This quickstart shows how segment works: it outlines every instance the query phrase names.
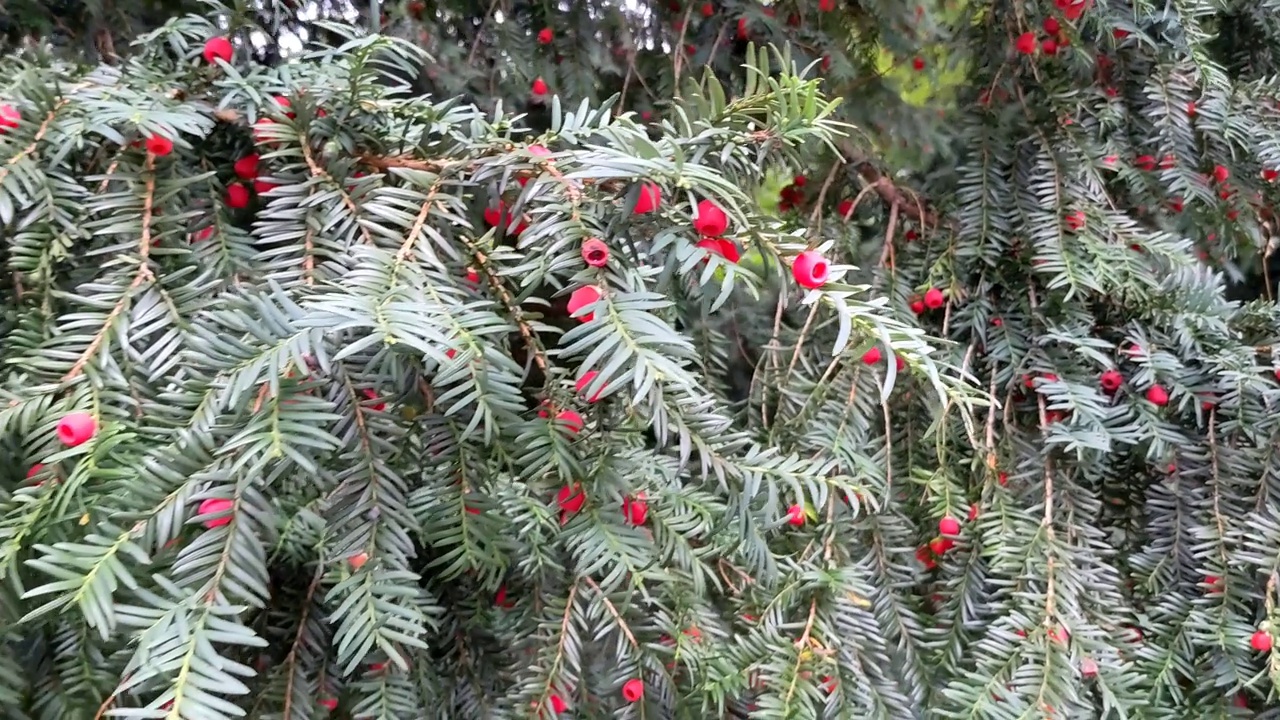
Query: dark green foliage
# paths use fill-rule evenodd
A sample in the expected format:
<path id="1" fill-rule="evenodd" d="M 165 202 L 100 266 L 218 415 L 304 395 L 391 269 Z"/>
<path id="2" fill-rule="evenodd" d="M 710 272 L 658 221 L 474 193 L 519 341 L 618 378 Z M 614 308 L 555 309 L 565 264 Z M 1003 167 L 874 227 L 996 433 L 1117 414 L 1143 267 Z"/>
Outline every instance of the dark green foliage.
<path id="1" fill-rule="evenodd" d="M 0 702 L 6 718 L 90 719 L 103 712 L 172 718 L 494 718 L 548 716 L 604 718 L 1266 718 L 1279 665 L 1249 637 L 1273 632 L 1280 539 L 1280 394 L 1273 209 L 1280 160 L 1276 4 L 975 2 L 960 5 L 799 1 L 619 4 L 408 1 L 294 7 L 282 1 L 215 11 L 238 43 L 235 67 L 207 67 L 197 56 L 214 27 L 201 17 L 85 3 L 54 31 L 43 8 L 10 5 L 10 37 L 46 35 L 53 43 L 6 58 L 0 100 L 20 107 L 22 124 L 0 137 L 1 358 L 0 513 Z M 702 197 L 723 203 L 743 258 L 735 265 L 700 250 L 690 217 Z M 811 246 L 838 261 L 837 280 L 814 294 L 797 290 L 788 263 Z M 241 210 L 226 205 L 233 162 L 257 148 L 266 186 Z M 94 413 L 103 425 L 90 444 L 63 449 L 53 426 L 71 408 Z M 569 316 L 568 294 L 588 282 L 608 289 L 590 324 Z M 207 530 L 197 508 L 209 498 L 231 501 L 230 523 Z M 152 159 L 132 141 L 156 132 L 178 141 L 173 156 Z M 642 180 L 662 186 L 660 212 L 631 214 Z M 948 514 L 963 521 L 955 546 L 936 556 L 938 520 Z M 590 269 L 579 250 L 589 236 L 607 242 L 609 265 Z M 624 503 L 643 492 L 648 511 L 641 528 L 628 524 Z M 516 222 L 494 229 L 483 218 L 501 196 Z M 556 493 L 581 484 L 582 508 L 563 513 Z M 620 689 L 643 677 L 644 701 L 629 705 Z M 928 289 L 943 290 L 941 307 L 914 313 Z M 1054 55 L 1045 51 L 1047 17 L 1060 25 Z M 387 33 L 373 37 L 332 20 L 340 16 Z M 103 23 L 114 30 L 115 56 L 100 52 Z M 803 527 L 786 523 L 794 503 L 807 504 Z M 1014 49 L 1029 31 L 1037 52 Z"/>

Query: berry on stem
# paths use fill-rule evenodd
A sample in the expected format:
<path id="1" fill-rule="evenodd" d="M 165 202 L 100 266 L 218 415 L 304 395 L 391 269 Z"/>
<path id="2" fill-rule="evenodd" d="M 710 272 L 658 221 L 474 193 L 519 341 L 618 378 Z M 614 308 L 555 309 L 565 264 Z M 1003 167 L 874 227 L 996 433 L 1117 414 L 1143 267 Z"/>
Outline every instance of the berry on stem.
<path id="1" fill-rule="evenodd" d="M 693 222 L 694 229 L 703 237 L 719 237 L 728 229 L 728 220 L 726 212 L 711 200 L 701 200 L 697 206 L 697 215 Z"/>
<path id="2" fill-rule="evenodd" d="M 1100 376 L 1099 381 L 1101 388 L 1108 393 L 1114 393 L 1123 385 L 1123 375 L 1117 370 L 1111 369 L 1106 371 Z"/>
<path id="3" fill-rule="evenodd" d="M 174 150 L 174 144 L 170 139 L 161 135 L 152 135 L 146 139 L 145 144 L 147 152 L 157 157 L 161 157 L 169 155 Z"/>
<path id="4" fill-rule="evenodd" d="M 956 518 L 949 516 L 944 516 L 939 523 L 939 531 L 941 535 L 948 536 L 954 536 L 959 534 L 961 530 L 961 526 L 959 522 Z"/>
<path id="5" fill-rule="evenodd" d="M 1254 632 L 1250 639 L 1250 645 L 1255 651 L 1266 652 L 1272 650 L 1273 641 L 1272 636 L 1266 631 L 1260 629 Z"/>
<path id="6" fill-rule="evenodd" d="M 533 95 L 538 96 L 542 96 L 547 94 L 549 90 L 547 83 L 540 76 L 533 81 L 531 88 Z"/>
<path id="7" fill-rule="evenodd" d="M 873 365 L 879 363 L 882 358 L 882 353 L 878 347 L 872 347 L 865 352 L 861 359 L 864 364 L 869 365 Z"/>
<path id="8" fill-rule="evenodd" d="M 583 374 L 581 378 L 576 382 L 575 387 L 578 393 L 585 395 L 591 385 L 595 380 L 599 373 L 595 369 Z M 599 401 L 603 388 L 587 398 L 588 402 L 593 403 Z"/>
<path id="9" fill-rule="evenodd" d="M 796 257 L 792 265 L 793 276 L 798 284 L 807 289 L 814 289 L 823 286 L 828 280 L 830 273 L 830 265 L 823 255 L 815 250 L 807 250 Z"/>
<path id="10" fill-rule="evenodd" d="M 805 522 L 805 509 L 803 505 L 799 504 L 794 504 L 788 508 L 787 521 L 791 526 L 802 526 Z"/>
<path id="11" fill-rule="evenodd" d="M 216 64 L 217 59 L 228 63 L 232 60 L 234 49 L 230 40 L 225 37 L 215 37 L 207 40 L 203 48 L 202 54 L 205 61 L 210 64 Z"/>
<path id="12" fill-rule="evenodd" d="M 1155 405 L 1162 407 L 1168 404 L 1169 398 L 1168 392 L 1161 385 L 1157 384 L 1151 386 L 1146 392 L 1146 399 Z"/>
<path id="13" fill-rule="evenodd" d="M 226 202 L 229 207 L 236 209 L 242 209 L 248 206 L 250 199 L 250 194 L 249 190 L 245 185 L 238 183 L 233 183 L 227 187 L 226 194 Z"/>
<path id="14" fill-rule="evenodd" d="M 353 570 L 360 570 L 367 562 L 369 558 L 368 554 L 364 552 L 359 552 L 349 557 L 348 561 Z"/>
<path id="15" fill-rule="evenodd" d="M 565 425 L 571 433 L 576 434 L 580 432 L 585 426 L 584 421 L 580 414 L 575 411 L 566 409 L 557 413 L 556 417 L 556 421 Z"/>
<path id="16" fill-rule="evenodd" d="M 539 31 L 537 38 L 538 43 L 544 45 L 550 44 L 554 40 L 552 28 L 547 27 Z"/>
<path id="17" fill-rule="evenodd" d="M 570 296 L 568 303 L 568 310 L 571 316 L 575 316 L 579 321 L 584 323 L 591 322 L 594 318 L 594 311 L 579 315 L 580 310 L 595 304 L 601 299 L 602 295 L 597 287 L 589 285 L 576 289 Z"/>
<path id="18" fill-rule="evenodd" d="M 923 301 L 925 307 L 931 310 L 939 309 L 945 305 L 945 297 L 943 291 L 937 288 L 931 288 L 925 293 Z"/>
<path id="19" fill-rule="evenodd" d="M 565 486 L 560 489 L 557 495 L 557 502 L 560 508 L 566 512 L 571 514 L 580 511 L 585 503 L 585 496 L 579 483 L 572 486 Z"/>
<path id="20" fill-rule="evenodd" d="M 98 428 L 97 420 L 93 415 L 83 412 L 73 412 L 65 415 L 59 420 L 56 429 L 56 435 L 63 444 L 69 447 L 75 447 L 85 442 L 94 436 Z"/>
<path id="21" fill-rule="evenodd" d="M 1030 32 L 1025 32 L 1019 36 L 1015 44 L 1016 49 L 1020 54 L 1029 55 L 1035 53 L 1037 45 L 1035 34 Z"/>
<path id="22" fill-rule="evenodd" d="M 644 685 L 642 680 L 638 678 L 629 679 L 623 686 L 622 691 L 623 698 L 629 703 L 634 703 L 640 700 L 644 694 Z"/>
<path id="23" fill-rule="evenodd" d="M 644 214 L 654 212 L 660 207 L 661 201 L 661 190 L 658 185 L 651 183 L 643 183 L 642 185 L 633 210 L 634 214 Z"/>
<path id="24" fill-rule="evenodd" d="M 235 173 L 239 178 L 247 180 L 253 180 L 257 178 L 260 159 L 259 154 L 253 153 L 241 158 L 234 163 L 233 169 Z"/>
<path id="25" fill-rule="evenodd" d="M 648 506 L 642 495 L 638 495 L 635 499 L 630 498 L 624 499 L 622 510 L 624 517 L 628 523 L 635 526 L 639 526 L 644 524 L 647 517 Z"/>
<path id="26" fill-rule="evenodd" d="M 588 238 L 581 246 L 581 255 L 583 259 L 589 266 L 598 268 L 603 267 L 607 264 L 610 256 L 610 252 L 608 246 L 602 241 L 596 238 Z"/>
<path id="27" fill-rule="evenodd" d="M 206 515 L 228 513 L 223 516 L 206 520 L 204 524 L 207 529 L 228 525 L 231 521 L 229 511 L 233 508 L 233 503 L 230 499 L 210 498 L 205 500 L 198 506 L 197 515 Z"/>
<path id="28" fill-rule="evenodd" d="M 18 128 L 21 118 L 19 111 L 13 105 L 7 104 L 0 104 L 0 135 L 6 134 L 9 129 Z"/>

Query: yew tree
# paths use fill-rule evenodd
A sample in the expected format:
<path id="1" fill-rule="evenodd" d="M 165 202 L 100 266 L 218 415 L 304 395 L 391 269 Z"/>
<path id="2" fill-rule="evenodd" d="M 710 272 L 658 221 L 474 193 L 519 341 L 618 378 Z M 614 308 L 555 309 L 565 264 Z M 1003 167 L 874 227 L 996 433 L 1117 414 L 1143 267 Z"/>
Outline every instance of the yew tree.
<path id="1" fill-rule="evenodd" d="M 67 11 L 14 3 L 0 83 L 0 458 L 0 708 L 18 720 L 294 718 L 1266 718 L 1280 669 L 1273 647 L 1280 552 L 1280 361 L 1273 204 L 1280 195 L 1280 38 L 1273 3 L 970 0 L 964 3 L 831 0 L 249 2 L 117 4 L 65 0 Z"/>

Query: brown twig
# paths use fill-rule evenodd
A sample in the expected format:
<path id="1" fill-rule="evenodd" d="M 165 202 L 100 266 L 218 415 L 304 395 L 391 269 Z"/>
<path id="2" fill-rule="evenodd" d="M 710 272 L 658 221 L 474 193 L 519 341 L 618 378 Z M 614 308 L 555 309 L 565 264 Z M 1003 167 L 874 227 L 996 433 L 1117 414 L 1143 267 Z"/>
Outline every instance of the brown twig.
<path id="1" fill-rule="evenodd" d="M 291 700 L 295 674 L 293 668 L 297 657 L 298 651 L 302 645 L 313 596 L 323 576 L 323 564 L 317 561 L 317 568 L 307 592 L 301 611 L 301 617 L 297 633 L 286 658 L 283 663 L 286 667 L 287 680 L 282 713 L 282 717 L 290 717 Z"/>
<path id="2" fill-rule="evenodd" d="M 55 118 L 56 112 L 69 103 L 69 99 L 63 98 L 58 101 L 46 116 L 30 143 L 7 161 L 4 167 L 0 167 L 0 181 L 1 183 L 10 171 L 10 167 L 35 152 L 39 143 L 49 131 L 52 122 Z"/>
<path id="3" fill-rule="evenodd" d="M 638 649 L 640 646 L 625 620 L 611 601 L 594 580 L 588 576 L 583 579 L 599 596 L 607 609 L 617 622 L 620 628 L 631 644 Z"/>
<path id="4" fill-rule="evenodd" d="M 336 187 L 344 204 L 352 214 L 353 219 L 366 244 L 373 244 L 373 239 L 368 229 L 361 224 L 358 216 L 360 211 L 345 188 L 338 182 L 323 168 L 316 161 L 309 144 L 304 140 L 301 144 L 301 149 L 306 165 L 313 176 L 325 179 Z"/>
<path id="5" fill-rule="evenodd" d="M 154 154 L 148 152 L 145 163 L 146 182 L 142 218 L 142 228 L 139 246 L 139 264 L 133 280 L 109 313 L 103 324 L 95 334 L 90 343 L 63 378 L 63 382 L 68 382 L 78 377 L 105 340 L 107 334 L 116 319 L 123 311 L 133 292 L 152 276 L 149 264 L 149 254 L 151 246 L 151 225 L 154 214 L 153 206 L 155 193 Z"/>

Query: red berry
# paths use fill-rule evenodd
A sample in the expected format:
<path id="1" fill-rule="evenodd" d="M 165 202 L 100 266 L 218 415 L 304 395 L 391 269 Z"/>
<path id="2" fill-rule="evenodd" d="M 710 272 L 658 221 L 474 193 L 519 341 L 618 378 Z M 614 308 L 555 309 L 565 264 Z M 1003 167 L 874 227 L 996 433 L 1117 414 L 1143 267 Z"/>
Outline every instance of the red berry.
<path id="1" fill-rule="evenodd" d="M 1190 101 L 1187 105 L 1186 109 L 1188 116 L 1194 117 L 1197 111 L 1197 107 L 1195 101 Z"/>
<path id="2" fill-rule="evenodd" d="M 622 691 L 623 698 L 630 703 L 634 703 L 640 700 L 644 694 L 644 685 L 642 680 L 638 678 L 629 679 L 623 686 Z"/>
<path id="3" fill-rule="evenodd" d="M 946 538 L 940 537 L 936 537 L 929 542 L 929 549 L 937 556 L 941 556 L 954 547 L 954 542 Z"/>
<path id="4" fill-rule="evenodd" d="M 945 297 L 942 291 L 937 288 L 931 288 L 924 294 L 924 304 L 928 309 L 935 310 L 941 308 L 945 303 Z"/>
<path id="5" fill-rule="evenodd" d="M 1274 182 L 1280 175 L 1280 171 L 1270 168 L 1262 169 L 1262 178 L 1268 182 Z M 1 115 L 4 109 L 0 108 L 0 113 Z"/>
<path id="6" fill-rule="evenodd" d="M 819 10 L 823 12 L 830 12 L 835 10 L 836 4 L 836 0 L 819 0 Z"/>
<path id="7" fill-rule="evenodd" d="M 895 355 L 895 366 L 897 372 L 901 372 L 905 369 L 906 364 L 904 360 L 901 356 Z"/>
<path id="8" fill-rule="evenodd" d="M 536 96 L 546 95 L 549 89 L 547 84 L 540 76 L 533 81 L 531 89 L 533 94 Z"/>
<path id="9" fill-rule="evenodd" d="M 1119 389 L 1123 383 L 1123 374 L 1114 369 L 1103 372 L 1099 380 L 1101 388 L 1108 393 L 1113 393 Z"/>
<path id="10" fill-rule="evenodd" d="M 1029 31 L 1019 36 L 1015 45 L 1017 51 L 1022 54 L 1029 55 L 1035 52 L 1037 44 L 1035 35 Z"/>
<path id="11" fill-rule="evenodd" d="M 980 509 L 978 504 L 974 503 L 969 507 L 967 518 L 970 523 L 978 519 L 980 513 Z"/>
<path id="12" fill-rule="evenodd" d="M 1118 28 L 1112 30 L 1113 37 L 1118 40 L 1122 40 L 1130 35 L 1128 31 Z"/>
<path id="13" fill-rule="evenodd" d="M 564 713 L 568 708 L 567 704 L 558 694 L 552 694 L 549 699 L 553 710 L 556 713 Z"/>
<path id="14" fill-rule="evenodd" d="M 948 536 L 954 536 L 959 534 L 961 529 L 959 521 L 955 518 L 950 516 L 945 516 L 939 522 L 939 531 L 941 535 Z"/>
<path id="15" fill-rule="evenodd" d="M 922 71 L 925 67 L 925 61 L 921 56 L 917 56 L 913 59 L 912 64 L 914 70 L 918 71 Z"/>
<path id="16" fill-rule="evenodd" d="M 566 426 L 571 433 L 577 434 L 586 426 L 580 414 L 572 410 L 565 409 L 556 414 L 556 420 Z"/>
<path id="17" fill-rule="evenodd" d="M 1086 217 L 1083 211 L 1076 210 L 1070 213 L 1065 218 L 1065 222 L 1069 231 L 1077 231 L 1083 228 L 1086 222 Z"/>
<path id="18" fill-rule="evenodd" d="M 253 184 L 254 192 L 260 196 L 267 194 L 279 186 L 277 184 L 266 180 L 256 179 Z"/>
<path id="19" fill-rule="evenodd" d="M 553 42 L 553 32 L 551 28 L 547 27 L 540 30 L 537 37 L 538 44 L 547 45 Z"/>
<path id="20" fill-rule="evenodd" d="M 748 19 L 744 17 L 739 19 L 737 27 L 737 35 L 740 40 L 746 40 L 749 38 Z"/>
<path id="21" fill-rule="evenodd" d="M 360 570 L 367 562 L 369 558 L 367 553 L 363 552 L 359 552 L 349 557 L 348 562 L 354 570 Z"/>
<path id="22" fill-rule="evenodd" d="M 95 435 L 98 428 L 97 419 L 92 415 L 85 412 L 72 412 L 63 416 L 59 421 L 56 428 L 56 435 L 63 444 L 69 447 L 75 447 L 87 441 Z"/>
<path id="23" fill-rule="evenodd" d="M 250 198 L 250 194 L 248 189 L 245 185 L 238 183 L 234 183 L 228 187 L 226 193 L 226 202 L 231 208 L 238 209 L 242 209 L 248 206 Z"/>
<path id="24" fill-rule="evenodd" d="M 576 382 L 575 387 L 578 393 L 585 395 L 587 391 L 599 374 L 596 370 L 585 372 L 580 379 Z M 587 398 L 588 402 L 593 403 L 598 402 L 603 391 L 603 386 L 601 389 Z"/>
<path id="25" fill-rule="evenodd" d="M 321 699 L 320 704 L 331 712 L 337 709 L 338 703 L 336 699 L 331 698 Z"/>
<path id="26" fill-rule="evenodd" d="M 609 247 L 602 241 L 596 238 L 589 238 L 581 245 L 581 254 L 583 259 L 589 266 L 598 268 L 607 265 L 610 255 Z"/>
<path id="27" fill-rule="evenodd" d="M 807 183 L 807 178 L 803 175 L 796 175 L 793 179 L 792 186 L 803 188 Z"/>
<path id="28" fill-rule="evenodd" d="M 879 362 L 882 358 L 882 354 L 879 348 L 873 347 L 866 351 L 862 357 L 862 362 L 867 365 L 873 365 Z"/>
<path id="29" fill-rule="evenodd" d="M 145 144 L 147 151 L 153 155 L 159 157 L 167 156 L 173 151 L 174 147 L 172 140 L 161 135 L 152 135 L 146 139 Z"/>
<path id="30" fill-rule="evenodd" d="M 1213 171 L 1213 177 L 1218 183 L 1226 182 L 1229 177 L 1229 171 L 1224 165 L 1216 165 Z"/>
<path id="31" fill-rule="evenodd" d="M 643 214 L 656 211 L 660 207 L 661 199 L 661 190 L 658 185 L 651 183 L 644 183 L 641 186 L 637 200 L 633 210 L 634 214 Z"/>
<path id="32" fill-rule="evenodd" d="M 1146 399 L 1157 406 L 1163 406 L 1167 405 L 1169 398 L 1168 392 L 1160 385 L 1157 384 L 1150 387 L 1146 392 Z"/>
<path id="33" fill-rule="evenodd" d="M 225 37 L 216 37 L 207 40 L 204 46 L 202 54 L 205 61 L 210 64 L 215 64 L 215 60 L 221 60 L 228 63 L 232 60 L 234 48 L 230 40 Z"/>
<path id="34" fill-rule="evenodd" d="M 198 507 L 197 515 L 207 515 L 228 513 L 220 517 L 206 520 L 204 524 L 206 528 L 211 529 L 216 527 L 228 525 L 232 519 L 229 513 L 233 506 L 233 501 L 226 499 L 219 499 L 212 498 L 204 500 Z"/>
<path id="35" fill-rule="evenodd" d="M 383 412 L 386 408 L 386 403 L 384 402 L 378 401 L 379 396 L 375 390 L 368 388 L 363 390 L 364 397 L 374 402 L 369 406 L 372 411 L 379 412 Z"/>
<path id="36" fill-rule="evenodd" d="M 1059 48 L 1058 43 L 1052 39 L 1046 39 L 1042 42 L 1041 46 L 1043 53 L 1050 56 L 1055 56 Z"/>
<path id="37" fill-rule="evenodd" d="M 1263 630 L 1258 630 L 1250 637 L 1250 645 L 1255 651 L 1267 652 L 1271 650 L 1273 643 L 1272 636 L 1267 632 Z"/>
<path id="38" fill-rule="evenodd" d="M 580 511 L 585 503 L 585 498 L 580 485 L 576 484 L 575 485 L 562 487 L 559 491 L 557 497 L 557 502 L 560 508 L 566 512 L 573 513 Z"/>
<path id="39" fill-rule="evenodd" d="M 507 590 L 504 585 L 499 587 L 494 597 L 494 604 L 504 608 L 513 608 L 516 602 L 508 599 Z"/>
<path id="40" fill-rule="evenodd" d="M 34 477 L 40 473 L 45 467 L 43 464 L 37 463 L 29 468 L 28 472 L 26 474 L 26 478 L 30 479 Z"/>
<path id="41" fill-rule="evenodd" d="M 716 204 L 709 200 L 701 200 L 697 206 L 697 214 L 693 222 L 694 229 L 701 235 L 705 237 L 718 237 L 724 234 L 728 227 L 728 221 L 727 214 Z"/>
<path id="42" fill-rule="evenodd" d="M 1046 34 L 1051 35 L 1055 35 L 1059 32 L 1060 28 L 1058 21 L 1055 18 L 1049 17 L 1043 21 L 1043 27 Z"/>
<path id="43" fill-rule="evenodd" d="M 4 134 L 10 129 L 18 128 L 21 118 L 19 111 L 14 106 L 7 104 L 0 104 L 0 135 Z"/>
<path id="44" fill-rule="evenodd" d="M 576 289 L 570 296 L 568 303 L 568 309 L 571 315 L 577 317 L 581 323 L 591 322 L 594 317 L 594 312 L 578 315 L 579 310 L 595 304 L 603 297 L 597 287 L 588 285 Z"/>
<path id="45" fill-rule="evenodd" d="M 1140 155 L 1135 160 L 1135 165 L 1145 171 L 1150 171 L 1155 169 L 1156 161 L 1154 157 L 1150 155 Z"/>
<path id="46" fill-rule="evenodd" d="M 798 284 L 805 288 L 814 289 L 823 286 L 828 280 L 830 273 L 830 266 L 827 260 L 817 250 L 808 250 L 796 257 L 792 265 L 793 276 Z"/>
<path id="47" fill-rule="evenodd" d="M 701 8 L 701 13 L 703 17 L 708 18 L 712 17 L 715 11 L 713 3 L 709 2 L 704 2 Z"/>
<path id="48" fill-rule="evenodd" d="M 636 526 L 643 525 L 647 517 L 647 512 L 648 508 L 647 503 L 641 495 L 636 498 L 624 500 L 622 507 L 623 514 L 628 523 Z"/>
<path id="49" fill-rule="evenodd" d="M 805 522 L 805 509 L 803 505 L 799 504 L 795 504 L 788 508 L 787 521 L 791 526 L 802 526 Z"/>
<path id="50" fill-rule="evenodd" d="M 296 118 L 296 113 L 291 111 L 291 102 L 287 97 L 278 95 L 273 98 L 273 101 L 280 112 L 290 119 Z"/>
<path id="51" fill-rule="evenodd" d="M 851 199 L 845 199 L 840 202 L 837 209 L 839 214 L 842 218 L 847 219 L 855 207 Z"/>
<path id="52" fill-rule="evenodd" d="M 918 298 L 911 301 L 909 305 L 912 312 L 917 315 L 920 315 L 924 313 L 926 309 L 924 301 Z"/>
<path id="53" fill-rule="evenodd" d="M 924 564 L 926 570 L 931 570 L 936 568 L 936 564 L 933 552 L 929 546 L 921 546 L 915 553 L 917 559 Z"/>
<path id="54" fill-rule="evenodd" d="M 235 174 L 242 179 L 248 180 L 252 180 L 257 177 L 260 157 L 255 153 L 243 157 L 236 161 L 233 167 Z"/>

